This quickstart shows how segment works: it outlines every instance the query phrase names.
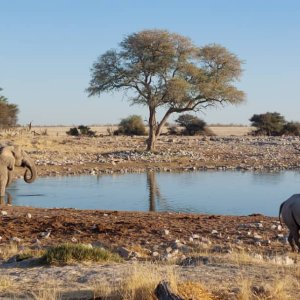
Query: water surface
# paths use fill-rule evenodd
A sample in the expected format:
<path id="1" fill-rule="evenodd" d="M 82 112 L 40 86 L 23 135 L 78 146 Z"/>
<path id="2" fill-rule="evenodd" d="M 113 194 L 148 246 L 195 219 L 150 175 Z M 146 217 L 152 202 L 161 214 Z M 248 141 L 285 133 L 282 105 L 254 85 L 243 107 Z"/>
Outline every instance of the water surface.
<path id="1" fill-rule="evenodd" d="M 179 173 L 151 173 L 116 175 L 55 177 L 40 178 L 31 184 L 27 184 L 21 179 L 16 181 L 8 190 L 13 199 L 13 205 L 23 205 L 36 207 L 59 208 L 96 209 L 110 210 L 161 211 L 191 212 L 233 215 L 248 215 L 254 213 L 259 213 L 271 216 L 277 216 L 279 204 L 293 194 L 300 193 L 300 173 L 295 171 L 289 171 L 277 173 L 262 173 L 227 171 L 203 171 L 201 172 Z"/>

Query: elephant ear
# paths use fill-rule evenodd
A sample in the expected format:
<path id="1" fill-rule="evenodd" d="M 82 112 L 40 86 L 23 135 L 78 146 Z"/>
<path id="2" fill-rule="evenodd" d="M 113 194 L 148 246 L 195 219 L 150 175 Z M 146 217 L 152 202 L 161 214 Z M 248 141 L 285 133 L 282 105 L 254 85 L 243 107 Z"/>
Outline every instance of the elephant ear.
<path id="1" fill-rule="evenodd" d="M 8 170 L 11 171 L 13 171 L 14 170 L 15 160 L 14 156 L 10 147 L 5 147 L 1 149 L 0 154 L 0 163 L 6 165 Z"/>
<path id="2" fill-rule="evenodd" d="M 16 145 L 14 146 L 13 146 L 11 151 L 13 156 L 14 156 L 15 161 L 14 164 L 16 166 L 21 166 L 22 162 L 23 155 L 22 151 L 23 152 L 20 146 Z"/>

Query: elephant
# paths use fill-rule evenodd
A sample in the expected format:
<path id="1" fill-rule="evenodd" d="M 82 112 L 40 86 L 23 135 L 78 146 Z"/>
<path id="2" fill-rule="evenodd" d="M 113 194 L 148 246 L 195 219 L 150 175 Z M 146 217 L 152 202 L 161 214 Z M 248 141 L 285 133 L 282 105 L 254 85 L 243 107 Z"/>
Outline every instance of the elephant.
<path id="1" fill-rule="evenodd" d="M 281 222 L 280 215 L 288 228 L 289 229 L 289 233 L 288 240 L 290 245 L 292 249 L 292 251 L 296 251 L 295 245 L 295 243 L 298 248 L 298 252 L 300 252 L 299 230 L 300 228 L 300 194 L 294 194 L 280 205 L 279 212 L 279 219 L 281 224 Z"/>
<path id="2" fill-rule="evenodd" d="M 4 199 L 5 195 L 5 190 L 10 184 L 12 180 L 13 176 L 14 166 L 27 168 L 24 174 L 24 181 L 28 183 L 32 183 L 37 177 L 36 167 L 33 161 L 23 149 L 19 146 L 15 145 L 2 145 L 0 148 L 0 198 Z"/>

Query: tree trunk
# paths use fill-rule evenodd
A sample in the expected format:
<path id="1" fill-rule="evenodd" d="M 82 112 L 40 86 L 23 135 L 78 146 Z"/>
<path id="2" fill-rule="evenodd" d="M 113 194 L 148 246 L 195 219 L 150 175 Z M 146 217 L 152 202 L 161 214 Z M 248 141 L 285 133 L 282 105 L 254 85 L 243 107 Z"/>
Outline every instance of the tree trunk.
<path id="1" fill-rule="evenodd" d="M 149 111 L 150 111 L 149 118 L 149 134 L 147 142 L 147 151 L 153 151 L 155 150 L 156 136 L 156 126 L 157 128 L 156 119 L 156 113 L 155 108 L 151 108 L 150 106 Z"/>
<path id="2" fill-rule="evenodd" d="M 161 133 L 163 127 L 169 117 L 173 112 L 172 108 L 171 110 L 170 108 L 166 113 L 161 121 L 157 127 L 156 132 L 156 137 L 158 137 Z"/>

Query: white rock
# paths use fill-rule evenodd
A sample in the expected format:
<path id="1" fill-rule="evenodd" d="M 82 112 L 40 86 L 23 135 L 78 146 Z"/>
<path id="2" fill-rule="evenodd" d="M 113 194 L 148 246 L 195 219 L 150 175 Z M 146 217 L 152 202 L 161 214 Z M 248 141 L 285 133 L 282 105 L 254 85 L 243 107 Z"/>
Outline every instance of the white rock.
<path id="1" fill-rule="evenodd" d="M 50 237 L 51 231 L 50 229 L 49 231 L 43 232 L 40 233 L 39 236 L 46 239 Z"/>
<path id="2" fill-rule="evenodd" d="M 160 254 L 156 251 L 152 252 L 152 254 L 153 257 L 158 257 L 159 255 Z"/>
<path id="3" fill-rule="evenodd" d="M 21 239 L 17 237 L 12 237 L 11 240 L 13 242 L 20 243 L 21 241 Z"/>
<path id="4" fill-rule="evenodd" d="M 166 250 L 167 253 L 171 253 L 172 251 L 172 247 L 167 247 Z"/>
<path id="5" fill-rule="evenodd" d="M 214 234 L 218 234 L 218 231 L 216 230 L 212 230 L 211 234 L 216 235 Z"/>
<path id="6" fill-rule="evenodd" d="M 2 209 L 1 214 L 3 216 L 4 216 L 8 215 L 7 211 L 3 211 Z"/>
<path id="7" fill-rule="evenodd" d="M 76 238 L 74 237 L 73 236 L 71 240 L 73 243 L 77 243 L 78 242 Z"/>
<path id="8" fill-rule="evenodd" d="M 164 234 L 165 235 L 169 235 L 170 231 L 166 229 L 165 228 L 163 232 Z"/>
<path id="9" fill-rule="evenodd" d="M 32 217 L 33 216 L 29 213 L 27 213 L 26 216 L 26 218 L 31 219 Z"/>
<path id="10" fill-rule="evenodd" d="M 261 238 L 263 237 L 255 233 L 254 235 L 254 239 L 259 240 L 263 239 Z"/>
<path id="11" fill-rule="evenodd" d="M 200 239 L 200 236 L 197 234 L 193 234 L 192 237 L 194 239 Z"/>

